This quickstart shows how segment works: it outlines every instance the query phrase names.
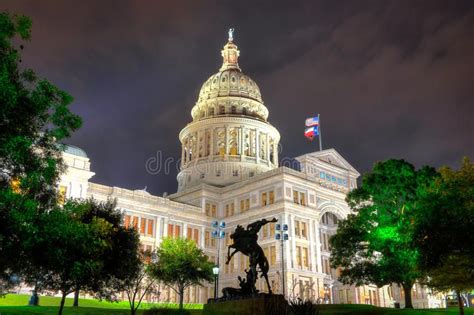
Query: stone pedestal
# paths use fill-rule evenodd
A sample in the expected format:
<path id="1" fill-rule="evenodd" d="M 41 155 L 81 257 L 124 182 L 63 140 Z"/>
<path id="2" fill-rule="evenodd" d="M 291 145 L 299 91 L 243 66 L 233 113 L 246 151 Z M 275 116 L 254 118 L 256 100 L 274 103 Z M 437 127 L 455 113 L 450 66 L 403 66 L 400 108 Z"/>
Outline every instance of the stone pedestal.
<path id="1" fill-rule="evenodd" d="M 204 305 L 204 309 L 203 314 L 206 315 L 259 315 L 281 315 L 286 314 L 288 304 L 283 295 L 279 295 L 259 294 L 254 297 L 242 299 L 234 300 L 212 302 L 212 301 Z"/>

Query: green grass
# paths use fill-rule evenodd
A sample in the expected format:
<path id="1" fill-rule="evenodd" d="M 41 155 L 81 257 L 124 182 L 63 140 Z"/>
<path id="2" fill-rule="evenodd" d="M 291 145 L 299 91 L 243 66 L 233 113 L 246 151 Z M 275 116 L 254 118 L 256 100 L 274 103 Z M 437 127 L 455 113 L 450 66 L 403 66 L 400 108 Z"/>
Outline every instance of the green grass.
<path id="1" fill-rule="evenodd" d="M 40 307 L 32 307 L 28 306 L 29 295 L 8 294 L 4 297 L 0 297 L 0 315 L 16 315 L 20 314 L 35 315 L 57 314 L 60 301 L 60 297 L 44 296 L 40 296 Z M 66 298 L 64 315 L 100 315 L 98 314 L 123 315 L 130 314 L 129 305 L 127 301 L 115 302 L 115 303 L 93 299 L 79 299 L 79 308 L 72 308 L 73 298 Z M 168 303 L 161 303 L 157 304 L 149 303 L 142 303 L 139 309 L 148 309 L 152 307 L 177 308 L 178 304 Z M 197 314 L 201 314 L 203 304 L 186 304 L 185 307 Z"/>
<path id="2" fill-rule="evenodd" d="M 361 305 L 354 304 L 350 305 L 320 305 L 321 312 L 319 314 L 324 315 L 349 314 L 360 315 L 364 314 L 365 315 L 411 315 L 454 315 L 459 314 L 458 308 L 438 309 L 403 309 L 385 308 L 377 307 L 369 305 Z M 465 315 L 474 315 L 474 308 L 465 308 Z"/>
<path id="3" fill-rule="evenodd" d="M 458 308 L 440 309 L 423 309 L 411 310 L 387 308 L 381 308 L 368 305 L 362 305 L 351 304 L 347 305 L 320 305 L 321 315 L 340 315 L 344 314 L 359 315 L 454 315 L 458 314 Z M 0 299 L 0 315 L 53 315 L 57 314 L 60 301 L 59 297 L 40 296 L 40 306 L 36 307 L 27 306 L 29 295 L 22 295 L 9 294 Z M 63 315 L 126 315 L 130 314 L 128 302 L 113 303 L 89 299 L 80 299 L 79 304 L 79 308 L 72 307 L 72 299 L 67 299 Z M 192 315 L 202 315 L 202 304 L 189 304 L 185 307 L 192 311 Z M 162 306 L 166 308 L 177 308 L 177 304 L 153 304 L 145 303 L 142 309 L 147 309 L 153 306 Z M 474 308 L 465 308 L 465 315 L 474 315 Z M 142 315 L 142 310 L 138 310 L 138 315 Z"/>

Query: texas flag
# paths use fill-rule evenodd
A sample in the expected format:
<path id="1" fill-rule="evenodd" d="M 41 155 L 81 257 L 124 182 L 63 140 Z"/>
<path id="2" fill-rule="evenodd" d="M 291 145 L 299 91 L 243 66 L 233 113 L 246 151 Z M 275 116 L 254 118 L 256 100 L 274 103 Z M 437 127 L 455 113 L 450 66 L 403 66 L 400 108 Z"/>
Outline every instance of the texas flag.
<path id="1" fill-rule="evenodd" d="M 305 122 L 306 127 L 319 126 L 319 116 L 314 117 L 308 118 L 307 118 Z"/>
<path id="2" fill-rule="evenodd" d="M 314 136 L 315 136 L 319 135 L 318 126 L 314 126 L 305 129 L 305 138 L 306 136 L 309 140 L 313 140 Z"/>

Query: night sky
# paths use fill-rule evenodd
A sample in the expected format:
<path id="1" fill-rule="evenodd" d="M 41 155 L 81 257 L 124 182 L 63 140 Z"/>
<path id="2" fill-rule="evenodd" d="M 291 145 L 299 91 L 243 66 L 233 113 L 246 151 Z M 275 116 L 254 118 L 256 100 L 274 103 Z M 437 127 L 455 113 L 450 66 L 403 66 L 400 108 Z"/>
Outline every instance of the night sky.
<path id="1" fill-rule="evenodd" d="M 269 120 L 281 133 L 282 157 L 294 157 L 317 149 L 317 142 L 308 142 L 303 135 L 305 118 L 320 113 L 324 148 L 334 148 L 362 173 L 370 170 L 374 162 L 390 158 L 403 158 L 418 166 L 425 165 L 458 167 L 462 156 L 474 157 L 473 123 L 474 107 L 474 1 L 439 1 L 253 1 L 44 1 L 0 0 L 0 9 L 30 16 L 33 21 L 33 40 L 25 45 L 23 64 L 32 68 L 74 97 L 73 111 L 83 117 L 84 125 L 68 142 L 84 149 L 91 159 L 95 182 L 132 189 L 147 187 L 150 193 L 176 192 L 176 169 L 152 175 L 145 170 L 145 162 L 160 151 L 163 159 L 180 157 L 179 132 L 191 119 L 190 113 L 202 83 L 221 66 L 220 50 L 226 42 L 228 27 L 235 27 L 234 39 L 241 52 L 239 63 L 244 72 L 257 82 L 270 113 Z"/>

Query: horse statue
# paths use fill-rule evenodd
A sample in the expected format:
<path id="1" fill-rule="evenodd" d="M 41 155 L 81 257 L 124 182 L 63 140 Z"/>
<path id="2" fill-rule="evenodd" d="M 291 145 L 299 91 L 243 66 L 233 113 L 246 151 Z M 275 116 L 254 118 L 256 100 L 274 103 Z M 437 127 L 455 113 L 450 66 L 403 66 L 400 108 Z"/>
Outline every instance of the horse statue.
<path id="1" fill-rule="evenodd" d="M 238 252 L 249 257 L 249 270 L 247 273 L 246 283 L 249 288 L 251 293 L 258 293 L 255 286 L 258 271 L 260 271 L 261 275 L 260 277 L 264 277 L 266 281 L 269 293 L 272 294 L 272 292 L 268 277 L 269 265 L 268 261 L 264 254 L 263 249 L 257 244 L 258 236 L 258 232 L 260 231 L 261 227 L 271 222 L 278 222 L 276 218 L 269 221 L 264 219 L 249 224 L 245 230 L 241 225 L 236 226 L 235 232 L 229 236 L 235 242 L 228 246 L 228 250 L 226 264 L 229 264 L 233 256 Z M 231 253 L 231 249 L 235 250 Z M 259 270 L 256 269 L 258 265 Z"/>

